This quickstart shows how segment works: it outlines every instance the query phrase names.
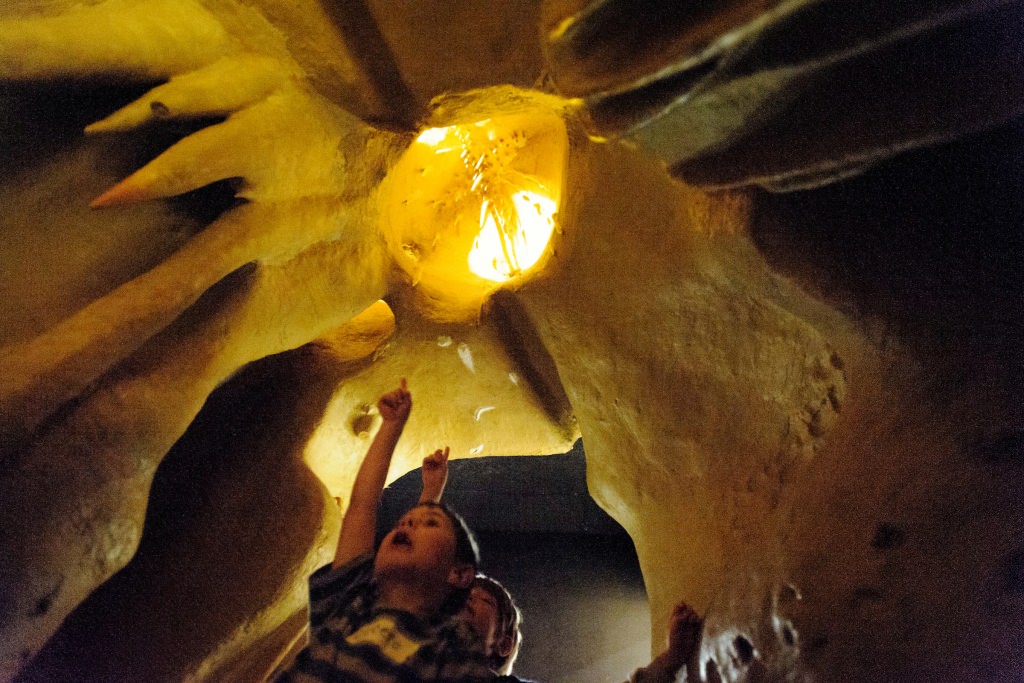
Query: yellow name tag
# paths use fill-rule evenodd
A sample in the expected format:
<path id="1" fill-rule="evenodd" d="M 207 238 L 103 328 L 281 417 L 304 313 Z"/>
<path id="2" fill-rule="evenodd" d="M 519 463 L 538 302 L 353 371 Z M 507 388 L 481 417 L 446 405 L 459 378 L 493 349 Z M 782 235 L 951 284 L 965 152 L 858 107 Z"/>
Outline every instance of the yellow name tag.
<path id="1" fill-rule="evenodd" d="M 402 664 L 416 653 L 423 642 L 411 638 L 400 631 L 393 616 L 383 614 L 345 638 L 350 645 L 360 645 L 371 644 L 377 646 L 385 657 L 397 664 Z"/>

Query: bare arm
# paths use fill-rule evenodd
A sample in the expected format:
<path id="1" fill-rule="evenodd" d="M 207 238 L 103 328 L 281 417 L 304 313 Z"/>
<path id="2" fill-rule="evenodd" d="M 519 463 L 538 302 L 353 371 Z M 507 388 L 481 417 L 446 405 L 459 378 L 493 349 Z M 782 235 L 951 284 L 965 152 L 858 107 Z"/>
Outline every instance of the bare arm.
<path id="1" fill-rule="evenodd" d="M 423 488 L 419 499 L 419 503 L 429 502 L 440 503 L 446 485 L 448 474 L 448 465 L 449 449 L 446 445 L 443 451 L 440 449 L 423 459 L 422 472 Z"/>
<path id="2" fill-rule="evenodd" d="M 382 396 L 377 404 L 383 421 L 361 464 L 353 484 L 350 500 L 343 519 L 333 566 L 338 567 L 361 555 L 372 551 L 375 537 L 378 507 L 394 451 L 411 410 L 412 400 L 403 378 L 400 387 Z"/>
<path id="3" fill-rule="evenodd" d="M 705 617 L 701 617 L 687 607 L 689 614 L 686 618 L 687 622 L 685 628 L 690 631 L 690 635 L 682 634 L 683 641 L 689 639 L 689 655 L 686 659 L 686 683 L 702 683 L 703 679 L 700 670 L 700 656 L 703 634 L 704 620 L 707 615 L 705 611 Z M 673 622 L 672 631 L 676 628 Z M 672 638 L 670 634 L 670 648 Z"/>
<path id="4" fill-rule="evenodd" d="M 631 680 L 635 683 L 669 683 L 676 680 L 677 673 L 685 666 L 687 667 L 687 682 L 692 683 L 700 683 L 699 660 L 700 643 L 703 626 L 703 619 L 685 603 L 679 601 L 674 608 L 670 618 L 668 647 L 647 666 L 637 671 Z"/>

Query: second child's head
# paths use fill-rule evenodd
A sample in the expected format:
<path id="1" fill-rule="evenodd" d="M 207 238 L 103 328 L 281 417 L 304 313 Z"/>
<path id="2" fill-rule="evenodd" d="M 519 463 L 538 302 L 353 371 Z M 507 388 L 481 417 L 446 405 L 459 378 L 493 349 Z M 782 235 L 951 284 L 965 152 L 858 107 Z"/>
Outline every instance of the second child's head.
<path id="1" fill-rule="evenodd" d="M 520 627 L 521 621 L 521 614 L 507 589 L 499 582 L 482 574 L 478 574 L 473 581 L 468 599 L 459 616 L 467 623 L 477 635 L 492 670 L 501 675 L 509 675 L 519 652 L 522 640 Z"/>
<path id="2" fill-rule="evenodd" d="M 479 564 L 479 552 L 475 537 L 461 516 L 445 505 L 437 503 L 421 503 L 404 514 L 393 529 L 383 538 L 374 560 L 374 575 L 379 580 L 396 580 L 420 584 L 427 590 L 445 586 L 448 596 L 441 611 L 450 614 L 456 612 L 465 600 Z"/>

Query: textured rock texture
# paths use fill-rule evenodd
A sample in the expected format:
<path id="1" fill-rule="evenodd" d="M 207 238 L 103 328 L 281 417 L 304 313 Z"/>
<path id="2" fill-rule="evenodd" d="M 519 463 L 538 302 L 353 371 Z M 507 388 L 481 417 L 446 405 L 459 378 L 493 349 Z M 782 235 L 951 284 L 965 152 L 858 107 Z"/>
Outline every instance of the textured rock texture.
<path id="1" fill-rule="evenodd" d="M 847 3 L 841 0 L 706 3 L 548 2 L 299 2 L 220 0 L 105 0 L 84 3 L 24 0 L 0 7 L 0 146 L 7 171 L 0 182 L 0 680 L 257 680 L 302 633 L 305 576 L 330 553 L 350 480 L 376 422 L 374 398 L 405 375 L 418 403 L 391 473 L 397 478 L 441 442 L 458 456 L 553 453 L 584 439 L 590 492 L 634 539 L 650 596 L 656 648 L 670 604 L 684 598 L 708 615 L 702 656 L 709 681 L 1018 680 L 1024 675 L 1024 413 L 1022 238 L 1024 67 L 1020 2 Z M 451 287 L 421 280 L 407 260 L 436 245 L 393 240 L 394 170 L 422 128 L 479 123 L 493 115 L 562 122 L 531 141 L 566 149 L 557 234 L 540 270 L 473 291 L 474 307 L 439 316 Z"/>

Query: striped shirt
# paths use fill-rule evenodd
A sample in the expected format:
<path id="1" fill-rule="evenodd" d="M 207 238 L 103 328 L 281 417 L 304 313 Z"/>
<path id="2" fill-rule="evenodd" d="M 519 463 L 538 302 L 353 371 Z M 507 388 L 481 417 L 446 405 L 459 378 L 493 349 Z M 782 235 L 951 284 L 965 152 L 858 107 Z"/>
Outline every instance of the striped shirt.
<path id="1" fill-rule="evenodd" d="M 437 681 L 475 683 L 495 680 L 481 655 L 475 651 L 475 637 L 466 625 L 457 619 L 450 619 L 437 623 L 427 623 L 411 613 L 377 606 L 378 591 L 372 577 L 373 555 L 365 555 L 337 568 L 323 567 L 310 577 L 310 641 L 291 667 L 277 678 L 277 683 L 411 683 Z"/>

